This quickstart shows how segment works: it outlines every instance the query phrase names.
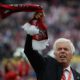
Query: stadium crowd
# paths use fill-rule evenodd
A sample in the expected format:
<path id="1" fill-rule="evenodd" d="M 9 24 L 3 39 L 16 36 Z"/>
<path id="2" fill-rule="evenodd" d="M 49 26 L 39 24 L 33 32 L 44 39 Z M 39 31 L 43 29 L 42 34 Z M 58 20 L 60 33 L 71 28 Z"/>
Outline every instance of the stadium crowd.
<path id="1" fill-rule="evenodd" d="M 10 16 L 2 21 L 0 23 L 0 57 L 1 61 L 0 64 L 3 64 L 1 65 L 0 66 L 0 80 L 2 80 L 4 79 L 2 78 L 7 78 L 5 79 L 4 80 L 11 80 L 9 79 L 7 79 L 8 77 L 10 78 L 10 72 L 11 73 L 12 73 L 11 77 L 16 77 L 17 75 L 17 79 L 16 80 L 36 80 L 36 76 L 31 66 L 26 62 L 25 61 L 24 59 L 20 58 L 18 58 L 17 63 L 16 61 L 14 65 L 13 62 L 14 61 L 15 61 L 14 57 L 13 56 L 14 53 L 17 48 L 20 47 L 24 48 L 25 40 L 26 33 L 24 31 L 21 27 L 25 22 L 29 21 L 29 20 L 34 13 L 33 11 L 33 13 L 25 12 L 18 12 L 20 13 L 15 13 Z M 57 38 L 62 37 L 68 38 L 73 41 L 74 44 L 76 48 L 76 53 L 74 54 L 80 56 L 80 6 L 74 6 L 59 4 L 56 5 L 56 1 L 55 4 L 51 4 L 50 2 L 49 5 L 47 1 L 45 1 L 41 0 L 41 3 L 35 2 L 43 6 L 45 15 L 45 23 L 46 23 L 48 27 L 49 43 L 49 47 L 45 50 L 43 55 L 46 55 L 46 52 L 50 51 L 52 48 L 52 44 Z M 73 64 L 73 67 L 77 67 L 79 72 L 80 72 L 80 64 L 79 64 L 75 66 Z M 23 67 L 21 66 L 26 67 L 25 70 L 21 68 Z M 7 58 L 7 60 L 4 60 L 4 58 Z M 54 0 L 52 0 L 53 3 Z M 14 80 L 16 79 L 12 79 Z M 25 65 L 22 65 L 23 64 Z M 24 72 L 26 73 L 23 73 Z"/>

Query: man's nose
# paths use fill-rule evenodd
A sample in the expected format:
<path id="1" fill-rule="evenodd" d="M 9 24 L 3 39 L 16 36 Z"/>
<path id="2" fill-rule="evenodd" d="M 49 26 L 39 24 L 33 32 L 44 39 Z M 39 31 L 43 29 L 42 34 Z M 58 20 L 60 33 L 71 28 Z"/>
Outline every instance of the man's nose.
<path id="1" fill-rule="evenodd" d="M 63 49 L 61 49 L 61 52 L 65 52 L 65 50 Z"/>

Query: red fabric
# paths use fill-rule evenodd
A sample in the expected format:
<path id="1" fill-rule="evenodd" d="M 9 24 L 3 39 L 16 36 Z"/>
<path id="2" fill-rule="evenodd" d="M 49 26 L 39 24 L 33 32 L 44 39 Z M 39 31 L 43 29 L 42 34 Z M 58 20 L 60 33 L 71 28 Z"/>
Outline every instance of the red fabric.
<path id="1" fill-rule="evenodd" d="M 43 12 L 43 10 L 39 5 L 35 4 L 24 4 L 20 5 L 20 4 L 17 6 L 12 6 L 8 4 L 6 4 L 0 3 L 0 16 L 1 18 L 5 18 L 15 12 Z"/>
<path id="2" fill-rule="evenodd" d="M 28 64 L 20 63 L 18 67 L 19 75 L 21 76 L 25 76 L 26 75 L 27 77 L 29 70 L 29 65 Z"/>
<path id="3" fill-rule="evenodd" d="M 18 6 L 12 6 L 8 4 L 6 4 L 0 3 L 0 7 L 8 10 L 17 11 L 15 12 L 19 11 L 22 11 L 33 12 L 33 11 L 38 12 L 43 12 L 43 10 L 39 5 L 35 4 L 20 4 L 22 5 L 18 4 Z"/>
<path id="4" fill-rule="evenodd" d="M 17 76 L 17 74 L 13 71 L 9 71 L 9 72 L 5 74 L 5 79 L 3 80 L 16 80 Z"/>
<path id="5" fill-rule="evenodd" d="M 38 19 L 40 20 L 32 20 L 31 19 L 30 24 L 35 25 L 38 29 L 39 27 L 40 33 L 38 34 L 33 36 L 33 39 L 39 41 L 43 40 L 48 39 L 47 28 L 46 24 L 43 22 L 43 19 Z"/>
<path id="6" fill-rule="evenodd" d="M 64 72 L 63 73 L 63 74 L 61 78 L 61 80 L 66 80 L 66 78 Z"/>

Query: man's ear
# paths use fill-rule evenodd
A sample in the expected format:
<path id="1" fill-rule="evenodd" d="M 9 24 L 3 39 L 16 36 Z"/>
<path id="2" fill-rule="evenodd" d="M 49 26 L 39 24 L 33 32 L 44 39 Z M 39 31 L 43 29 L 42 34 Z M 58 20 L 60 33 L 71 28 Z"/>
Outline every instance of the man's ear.
<path id="1" fill-rule="evenodd" d="M 53 55 L 56 57 L 56 53 L 54 51 Z"/>
<path id="2" fill-rule="evenodd" d="M 71 60 L 73 58 L 74 54 L 75 53 L 70 54 L 72 55 Z"/>

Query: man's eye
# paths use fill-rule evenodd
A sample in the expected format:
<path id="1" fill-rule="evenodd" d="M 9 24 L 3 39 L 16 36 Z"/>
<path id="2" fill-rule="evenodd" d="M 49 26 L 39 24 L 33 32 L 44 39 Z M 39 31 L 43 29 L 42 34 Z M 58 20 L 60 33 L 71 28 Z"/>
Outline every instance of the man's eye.
<path id="1" fill-rule="evenodd" d="M 68 51 L 68 48 L 58 48 L 58 51 L 62 50 L 67 51 Z"/>
<path id="2" fill-rule="evenodd" d="M 56 49 L 59 51 L 63 49 L 61 48 Z"/>
<path id="3" fill-rule="evenodd" d="M 65 51 L 68 51 L 68 48 L 64 48 Z"/>

